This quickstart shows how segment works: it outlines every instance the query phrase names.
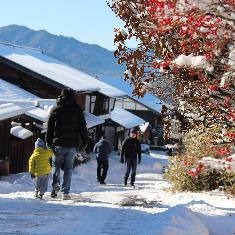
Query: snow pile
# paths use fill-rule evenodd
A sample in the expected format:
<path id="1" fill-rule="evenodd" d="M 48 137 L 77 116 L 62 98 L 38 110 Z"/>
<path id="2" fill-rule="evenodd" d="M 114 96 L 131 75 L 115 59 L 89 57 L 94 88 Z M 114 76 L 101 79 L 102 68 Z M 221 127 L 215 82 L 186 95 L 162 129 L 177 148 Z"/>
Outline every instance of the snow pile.
<path id="1" fill-rule="evenodd" d="M 10 132 L 12 135 L 21 139 L 25 139 L 33 135 L 34 134 L 30 131 L 26 129 L 21 126 L 16 126 L 12 128 L 11 128 Z"/>
<path id="2" fill-rule="evenodd" d="M 36 109 L 33 109 L 26 111 L 26 115 L 41 121 L 43 122 L 47 122 L 49 117 L 49 113 L 45 110 L 38 108 L 34 108 Z"/>
<path id="3" fill-rule="evenodd" d="M 186 67 L 190 67 L 195 69 L 204 68 L 210 72 L 214 70 L 213 69 L 209 63 L 206 60 L 205 56 L 200 56 L 186 55 L 182 54 L 180 55 L 172 62 L 179 66 Z"/>
<path id="4" fill-rule="evenodd" d="M 168 211 L 163 213 L 160 217 L 159 226 L 156 232 L 157 235 L 209 235 L 208 229 L 206 227 L 191 211 L 183 206 L 179 205 L 168 209 Z"/>
<path id="5" fill-rule="evenodd" d="M 32 180 L 30 180 L 29 175 L 28 173 L 20 173 L 18 174 L 14 174 L 7 176 L 1 177 L 0 180 L 0 194 L 4 194 L 15 193 L 22 191 L 32 191 L 32 189 L 34 186 L 34 184 Z"/>

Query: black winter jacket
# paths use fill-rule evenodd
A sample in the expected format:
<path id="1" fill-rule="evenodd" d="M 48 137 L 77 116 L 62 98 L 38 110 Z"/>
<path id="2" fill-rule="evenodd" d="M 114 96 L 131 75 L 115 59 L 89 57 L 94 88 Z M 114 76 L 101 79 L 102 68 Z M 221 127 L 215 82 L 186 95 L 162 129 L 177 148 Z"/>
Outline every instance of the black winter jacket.
<path id="1" fill-rule="evenodd" d="M 138 155 L 138 161 L 141 162 L 141 145 L 139 140 L 135 138 L 129 137 L 123 142 L 121 152 L 121 161 L 123 161 L 125 156 L 126 161 L 127 159 L 136 160 L 137 158 Z"/>
<path id="2" fill-rule="evenodd" d="M 88 141 L 88 135 L 85 118 L 84 117 L 83 112 L 73 97 L 68 97 L 60 96 L 57 100 L 57 106 L 52 109 L 49 117 L 48 124 L 48 128 L 46 136 L 46 141 L 48 146 L 52 146 L 52 145 L 56 146 L 67 147 L 78 147 L 82 144 L 83 146 L 87 145 Z"/>

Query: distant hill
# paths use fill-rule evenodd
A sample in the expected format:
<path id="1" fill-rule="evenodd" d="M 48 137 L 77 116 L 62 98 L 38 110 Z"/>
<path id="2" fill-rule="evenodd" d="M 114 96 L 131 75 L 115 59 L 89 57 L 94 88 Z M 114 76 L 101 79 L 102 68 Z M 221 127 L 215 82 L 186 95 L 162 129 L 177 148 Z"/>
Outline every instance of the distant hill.
<path id="1" fill-rule="evenodd" d="M 10 26 L 0 27 L 0 41 L 13 43 L 14 44 L 32 47 L 36 48 L 40 48 L 44 53 L 57 59 L 82 71 L 91 75 L 101 75 L 118 76 L 122 76 L 123 72 L 122 67 L 117 64 L 116 60 L 113 55 L 113 52 L 94 44 L 83 43 L 71 37 L 59 36 L 51 34 L 44 30 L 40 30 L 36 31 L 23 26 L 13 25 L 8 25 Z"/>

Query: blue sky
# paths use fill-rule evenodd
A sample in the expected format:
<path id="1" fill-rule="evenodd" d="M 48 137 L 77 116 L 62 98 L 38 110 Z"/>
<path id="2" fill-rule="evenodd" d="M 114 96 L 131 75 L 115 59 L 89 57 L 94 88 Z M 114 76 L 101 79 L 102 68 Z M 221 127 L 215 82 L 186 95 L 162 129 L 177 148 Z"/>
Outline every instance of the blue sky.
<path id="1" fill-rule="evenodd" d="M 115 15 L 107 5 L 105 0 L 28 0 L 5 0 L 1 2 L 0 27 L 12 24 L 23 25 L 35 30 L 44 29 L 54 34 L 74 37 L 80 41 L 84 42 L 97 44 L 108 49 L 114 49 L 113 38 L 114 35 L 113 30 L 114 27 L 123 27 L 123 22 L 115 16 Z"/>

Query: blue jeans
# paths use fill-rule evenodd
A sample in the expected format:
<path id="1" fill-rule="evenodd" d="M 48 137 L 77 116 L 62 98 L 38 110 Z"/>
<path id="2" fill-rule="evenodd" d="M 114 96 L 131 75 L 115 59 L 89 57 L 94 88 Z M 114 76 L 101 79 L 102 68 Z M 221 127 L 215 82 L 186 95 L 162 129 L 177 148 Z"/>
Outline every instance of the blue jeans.
<path id="1" fill-rule="evenodd" d="M 126 159 L 126 162 L 127 166 L 125 175 L 124 179 L 124 183 L 126 184 L 129 177 L 130 172 L 131 170 L 131 183 L 132 185 L 135 181 L 136 172 L 137 168 L 137 159 Z"/>
<path id="2" fill-rule="evenodd" d="M 61 192 L 65 194 L 69 194 L 70 190 L 71 181 L 72 175 L 73 165 L 75 157 L 76 149 L 75 147 L 58 147 L 58 145 L 55 149 L 54 155 L 52 158 L 52 174 L 53 180 L 52 187 L 55 188 L 60 187 L 60 170 L 63 163 L 64 167 L 64 174 Z"/>

